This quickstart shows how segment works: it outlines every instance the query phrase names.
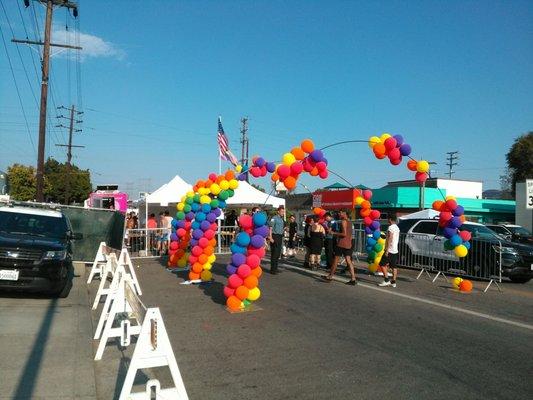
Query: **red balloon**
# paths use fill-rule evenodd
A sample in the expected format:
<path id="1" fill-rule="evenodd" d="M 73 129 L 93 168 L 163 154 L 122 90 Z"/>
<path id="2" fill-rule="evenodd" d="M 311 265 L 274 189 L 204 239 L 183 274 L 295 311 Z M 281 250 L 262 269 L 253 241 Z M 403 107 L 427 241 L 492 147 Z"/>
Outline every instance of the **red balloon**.
<path id="1" fill-rule="evenodd" d="M 191 253 L 195 256 L 197 257 L 199 256 L 203 253 L 203 249 L 199 246 L 194 246 L 192 249 Z"/>
<path id="2" fill-rule="evenodd" d="M 309 159 L 306 157 L 303 161 L 303 170 L 307 172 L 310 172 L 313 168 L 313 166 Z"/>
<path id="3" fill-rule="evenodd" d="M 450 212 L 444 211 L 446 212 L 441 212 L 439 218 L 442 221 L 446 222 L 450 220 L 453 216 Z"/>
<path id="4" fill-rule="evenodd" d="M 295 162 L 290 166 L 291 174 L 292 175 L 299 175 L 303 170 L 303 164 L 300 162 Z"/>
<path id="5" fill-rule="evenodd" d="M 237 270 L 237 274 L 243 279 L 250 275 L 251 271 L 251 267 L 246 264 L 241 264 L 238 268 Z"/>
<path id="6" fill-rule="evenodd" d="M 228 286 L 225 286 L 223 290 L 225 297 L 229 297 L 235 294 L 235 289 Z"/>
<path id="7" fill-rule="evenodd" d="M 391 159 L 389 160 L 392 165 L 397 165 L 401 164 L 402 160 L 401 155 L 400 158 L 395 159 Z"/>
<path id="8" fill-rule="evenodd" d="M 209 229 L 204 232 L 204 237 L 208 239 L 208 240 L 212 239 L 215 235 L 215 231 L 210 229 Z"/>
<path id="9" fill-rule="evenodd" d="M 396 148 L 397 142 L 395 138 L 391 137 L 390 137 L 385 140 L 384 145 L 387 151 L 389 152 L 394 149 Z M 398 151 L 399 153 L 399 148 Z"/>
<path id="10" fill-rule="evenodd" d="M 249 245 L 247 252 L 248 255 L 255 255 L 259 257 L 260 259 L 264 257 L 265 255 L 265 249 L 264 247 L 258 248 L 257 249 L 250 246 Z"/>
<path id="11" fill-rule="evenodd" d="M 290 175 L 290 169 L 288 166 L 284 165 L 280 165 L 277 170 L 277 172 L 281 179 L 284 179 Z"/>
<path id="12" fill-rule="evenodd" d="M 327 178 L 329 174 L 327 170 L 326 169 L 324 170 L 319 172 L 319 176 L 321 179 L 325 179 Z"/>
<path id="13" fill-rule="evenodd" d="M 459 235 L 463 241 L 469 241 L 471 238 L 471 233 L 468 231 L 467 231 L 464 230 L 459 232 Z"/>
<path id="14" fill-rule="evenodd" d="M 198 261 L 198 257 L 196 256 L 190 255 L 188 259 L 190 265 L 192 265 Z"/>
<path id="15" fill-rule="evenodd" d="M 363 220 L 366 226 L 367 226 L 371 225 L 373 221 L 372 218 L 371 219 L 368 215 L 366 218 L 365 216 Z"/>
<path id="16" fill-rule="evenodd" d="M 205 237 L 203 237 L 199 239 L 198 244 L 201 248 L 204 248 L 208 246 L 209 244 L 209 240 Z"/>
<path id="17" fill-rule="evenodd" d="M 246 259 L 246 264 L 250 266 L 252 269 L 255 268 L 260 265 L 260 259 L 257 255 L 253 254 L 250 254 Z"/>
<path id="18" fill-rule="evenodd" d="M 243 279 L 236 274 L 232 274 L 228 279 L 228 284 L 231 288 L 235 289 L 237 288 L 243 284 Z"/>
<path id="19" fill-rule="evenodd" d="M 425 182 L 428 178 L 428 177 L 427 173 L 423 172 L 417 172 L 415 176 L 415 179 L 419 182 Z"/>
<path id="20" fill-rule="evenodd" d="M 401 159 L 401 154 L 399 149 L 395 147 L 388 152 L 388 156 L 391 161 L 397 159 Z"/>
<path id="21" fill-rule="evenodd" d="M 259 167 L 253 166 L 255 167 L 250 168 L 250 172 L 253 177 L 257 177 L 256 178 L 261 176 L 261 171 Z"/>
<path id="22" fill-rule="evenodd" d="M 365 200 L 370 200 L 372 196 L 372 191 L 368 189 L 366 189 L 362 191 L 362 195 Z"/>
<path id="23" fill-rule="evenodd" d="M 176 251 L 178 248 L 178 243 L 175 241 L 174 241 L 170 243 L 170 249 L 174 251 Z"/>
<path id="24" fill-rule="evenodd" d="M 186 232 L 185 229 L 182 228 L 178 228 L 176 232 L 177 236 L 181 238 L 181 237 L 185 236 Z"/>
<path id="25" fill-rule="evenodd" d="M 253 223 L 252 216 L 251 216 L 247 214 L 244 214 L 239 217 L 239 225 L 244 229 L 249 229 L 253 227 Z"/>
<path id="26" fill-rule="evenodd" d="M 210 175 L 209 173 L 208 179 L 212 181 L 213 182 L 215 182 L 217 179 L 217 175 L 215 173 L 211 173 Z"/>
<path id="27" fill-rule="evenodd" d="M 322 171 L 326 169 L 327 168 L 327 164 L 325 162 L 321 161 L 316 163 L 316 166 L 319 171 Z"/>
<path id="28" fill-rule="evenodd" d="M 381 215 L 380 212 L 381 211 L 376 210 L 372 210 L 370 213 L 370 218 L 375 219 L 373 220 L 378 219 L 379 219 Z"/>
<path id="29" fill-rule="evenodd" d="M 454 208 L 457 208 L 457 204 L 456 200 L 450 199 L 446 201 L 446 205 L 448 209 L 452 211 L 456 209 Z"/>

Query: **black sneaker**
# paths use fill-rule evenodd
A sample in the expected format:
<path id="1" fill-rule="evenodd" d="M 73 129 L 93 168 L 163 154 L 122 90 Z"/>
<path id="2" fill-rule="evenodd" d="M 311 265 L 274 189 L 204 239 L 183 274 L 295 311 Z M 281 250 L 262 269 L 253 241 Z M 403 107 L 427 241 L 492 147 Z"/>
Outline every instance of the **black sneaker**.
<path id="1" fill-rule="evenodd" d="M 353 286 L 357 285 L 357 281 L 355 280 L 351 280 L 345 283 L 347 285 L 351 285 Z"/>

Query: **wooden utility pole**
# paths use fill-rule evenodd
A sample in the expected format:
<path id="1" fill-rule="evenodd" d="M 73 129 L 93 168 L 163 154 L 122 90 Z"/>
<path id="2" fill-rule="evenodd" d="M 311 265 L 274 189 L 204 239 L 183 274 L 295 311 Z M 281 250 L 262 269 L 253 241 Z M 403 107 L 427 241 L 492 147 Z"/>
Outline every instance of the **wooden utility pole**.
<path id="1" fill-rule="evenodd" d="M 73 132 L 81 132 L 81 129 L 74 129 L 74 123 L 78 123 L 83 122 L 79 120 L 75 120 L 75 114 L 79 115 L 84 113 L 82 112 L 76 111 L 73 104 L 70 109 L 70 116 L 68 119 L 70 120 L 69 127 L 69 137 L 68 144 L 56 144 L 56 146 L 63 147 L 67 147 L 67 173 L 65 179 L 65 204 L 69 204 L 70 196 L 70 190 L 72 158 L 72 147 L 80 148 L 84 148 L 86 146 L 74 145 L 72 144 Z M 55 126 L 57 127 L 66 128 L 66 126 L 60 124 Z M 57 118 L 67 118 L 61 115 Z M 62 106 L 58 109 L 67 109 Z"/>
<path id="2" fill-rule="evenodd" d="M 52 22 L 53 6 L 66 7 L 73 10 L 73 14 L 76 18 L 78 14 L 76 3 L 65 0 L 37 0 L 46 5 L 46 12 L 44 38 L 44 42 L 12 39 L 12 42 L 19 43 L 43 45 L 42 70 L 41 95 L 40 100 L 39 127 L 38 156 L 37 161 L 36 184 L 36 199 L 39 203 L 44 201 L 44 195 L 43 191 L 44 185 L 44 166 L 45 150 L 46 128 L 47 103 L 49 74 L 49 66 L 50 46 L 78 49 L 82 47 L 55 44 L 51 44 L 51 28 Z M 29 1 L 23 2 L 27 8 L 29 5 Z"/>
<path id="3" fill-rule="evenodd" d="M 248 128 L 248 118 L 244 116 L 241 120 L 242 127 L 241 128 L 241 134 L 242 136 L 240 141 L 242 146 L 241 149 L 241 165 L 246 166 L 249 160 L 249 140 L 247 136 Z M 246 171 L 246 182 L 250 181 L 249 180 L 249 175 Z"/>

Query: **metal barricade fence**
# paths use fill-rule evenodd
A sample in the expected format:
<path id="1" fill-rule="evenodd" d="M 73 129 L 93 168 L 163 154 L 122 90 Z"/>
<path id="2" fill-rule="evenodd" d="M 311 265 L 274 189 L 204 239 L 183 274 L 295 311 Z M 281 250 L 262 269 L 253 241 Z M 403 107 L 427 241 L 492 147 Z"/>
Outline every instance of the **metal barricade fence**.
<path id="1" fill-rule="evenodd" d="M 159 257 L 166 254 L 169 247 L 171 230 L 170 228 L 147 228 L 143 229 L 126 229 L 124 240 L 124 244 L 127 248 L 132 258 L 149 257 Z"/>
<path id="2" fill-rule="evenodd" d="M 236 226 L 219 226 L 217 234 L 217 241 L 216 254 L 227 254 L 231 253 L 230 246 L 234 242 L 236 234 L 240 231 L 240 228 Z"/>
<path id="3" fill-rule="evenodd" d="M 501 275 L 502 257 L 498 249 L 503 244 L 479 239 L 471 239 L 469 252 L 466 257 L 460 258 L 455 255 L 453 250 L 444 250 L 444 244 L 445 238 L 440 236 L 414 233 L 400 233 L 398 249 L 399 251 L 398 266 L 434 272 L 438 275 L 449 274 L 492 281 L 501 282 Z M 355 230 L 354 239 L 354 254 L 366 257 L 366 238 L 368 237 L 363 230 Z"/>

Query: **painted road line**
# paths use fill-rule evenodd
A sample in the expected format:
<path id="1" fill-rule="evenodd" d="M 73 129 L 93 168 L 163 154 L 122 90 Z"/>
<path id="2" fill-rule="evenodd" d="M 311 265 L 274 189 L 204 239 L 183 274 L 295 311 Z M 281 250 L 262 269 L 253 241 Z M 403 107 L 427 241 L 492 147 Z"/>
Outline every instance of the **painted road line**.
<path id="1" fill-rule="evenodd" d="M 415 301 L 442 308 L 485 319 L 510 325 L 530 330 L 533 330 L 533 325 L 514 321 L 494 316 L 487 314 L 466 309 L 450 305 L 443 304 L 438 302 L 415 296 L 405 294 L 389 289 L 384 289 L 374 285 L 358 282 L 358 286 L 391 295 Z M 312 275 L 321 276 L 325 273 L 323 272 L 314 271 L 284 263 L 279 265 L 291 269 L 302 271 Z M 333 280 L 343 283 L 349 281 L 348 280 L 334 276 Z"/>

